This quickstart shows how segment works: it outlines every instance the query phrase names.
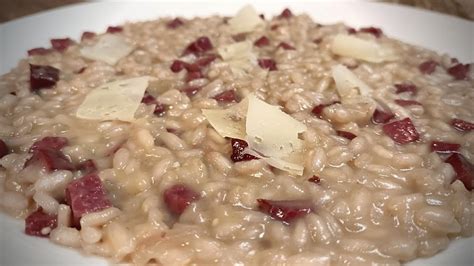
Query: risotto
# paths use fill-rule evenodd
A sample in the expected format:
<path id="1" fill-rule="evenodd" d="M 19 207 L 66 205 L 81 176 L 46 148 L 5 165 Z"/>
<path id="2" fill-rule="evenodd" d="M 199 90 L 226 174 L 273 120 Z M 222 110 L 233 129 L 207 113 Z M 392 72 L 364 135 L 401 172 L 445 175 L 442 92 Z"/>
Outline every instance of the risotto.
<path id="1" fill-rule="evenodd" d="M 189 265 L 396 265 L 440 252 L 454 239 L 473 236 L 474 218 L 472 190 L 474 182 L 474 67 L 447 56 L 389 38 L 377 27 L 350 28 L 342 24 L 320 25 L 304 14 L 295 15 L 288 9 L 269 20 L 247 5 L 233 17 L 171 18 L 109 27 L 105 33 L 84 32 L 80 41 L 52 38 L 50 48 L 35 48 L 28 51 L 28 57 L 0 79 L 0 207 L 6 212 L 25 221 L 25 233 L 119 262 L 138 264 Z"/>

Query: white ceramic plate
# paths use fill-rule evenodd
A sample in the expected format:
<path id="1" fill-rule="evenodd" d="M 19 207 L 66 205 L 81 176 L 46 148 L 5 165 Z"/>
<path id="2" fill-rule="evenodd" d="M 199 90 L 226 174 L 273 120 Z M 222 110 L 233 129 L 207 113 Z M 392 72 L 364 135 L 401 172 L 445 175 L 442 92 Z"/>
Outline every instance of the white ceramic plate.
<path id="1" fill-rule="evenodd" d="M 78 39 L 82 31 L 89 30 L 100 32 L 105 30 L 108 25 L 117 25 L 127 21 L 136 21 L 152 19 L 162 16 L 182 16 L 186 17 L 205 16 L 212 14 L 232 15 L 245 3 L 241 1 L 218 1 L 214 1 L 134 2 L 126 2 L 106 1 L 76 5 L 34 15 L 0 25 L 0 74 L 4 74 L 14 67 L 20 59 L 25 57 L 28 49 L 40 46 L 49 46 L 49 38 L 69 37 Z M 268 16 L 278 14 L 285 7 L 289 7 L 296 13 L 307 12 L 318 22 L 323 24 L 341 21 L 354 27 L 375 25 L 382 28 L 387 35 L 443 53 L 447 53 L 463 62 L 474 62 L 474 23 L 453 17 L 406 7 L 358 1 L 343 2 L 327 1 L 292 1 L 291 4 L 276 0 L 251 3 Z M 42 238 L 30 237 L 23 234 L 23 222 L 0 214 L 0 265 L 10 266 L 25 265 L 107 265 L 106 260 L 95 257 L 87 257 L 74 250 L 57 246 Z M 426 265 L 452 266 L 474 265 L 474 238 L 455 241 L 443 252 L 429 259 L 420 259 L 408 264 L 413 266 Z"/>

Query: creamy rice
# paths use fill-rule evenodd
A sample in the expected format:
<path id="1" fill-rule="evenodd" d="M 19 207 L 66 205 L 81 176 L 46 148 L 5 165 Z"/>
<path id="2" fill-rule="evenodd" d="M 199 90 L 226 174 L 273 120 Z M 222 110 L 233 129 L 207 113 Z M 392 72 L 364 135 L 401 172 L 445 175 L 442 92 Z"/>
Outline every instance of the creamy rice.
<path id="1" fill-rule="evenodd" d="M 40 207 L 48 214 L 57 216 L 57 227 L 49 228 L 50 241 L 122 262 L 139 264 L 156 263 L 166 265 L 196 264 L 201 265 L 359 265 L 375 264 L 396 265 L 421 257 L 431 256 L 444 249 L 452 239 L 472 236 L 474 228 L 472 192 L 456 176 L 456 169 L 444 161 L 448 155 L 433 153 L 430 148 L 432 140 L 460 144 L 460 153 L 470 163 L 474 163 L 474 131 L 461 132 L 450 125 L 453 118 L 474 122 L 474 77 L 472 64 L 465 79 L 456 80 L 446 70 L 454 65 L 450 57 L 397 41 L 383 35 L 378 37 L 364 31 L 356 33 L 359 38 L 389 45 L 398 53 L 399 59 L 391 62 L 373 63 L 333 54 L 330 46 L 335 34 L 347 34 L 348 28 L 344 24 L 318 25 L 305 14 L 265 20 L 264 28 L 239 36 L 230 34 L 226 18 L 216 16 L 187 20 L 175 29 L 168 28 L 169 18 L 146 22 L 125 24 L 122 31 L 116 32 L 134 46 L 134 51 L 114 65 L 83 58 L 79 52 L 82 46 L 94 43 L 97 37 L 83 40 L 61 52 L 56 51 L 27 57 L 0 79 L 0 136 L 11 152 L 0 160 L 0 206 L 8 213 L 23 218 Z M 232 162 L 230 140 L 219 135 L 200 110 L 226 108 L 236 103 L 221 103 L 212 97 L 232 89 L 242 98 L 253 92 L 267 103 L 282 106 L 284 111 L 308 127 L 302 135 L 304 142 L 304 174 L 299 176 L 271 167 L 262 160 Z M 64 201 L 67 184 L 81 177 L 81 171 L 59 170 L 49 172 L 36 165 L 24 167 L 32 143 L 48 136 L 66 137 L 70 143 L 61 150 L 74 165 L 88 159 L 94 160 L 112 207 L 83 215 L 79 226 L 71 224 L 71 207 Z M 371 111 L 344 104 L 336 104 L 325 107 L 320 118 L 311 112 L 314 106 L 340 100 L 331 75 L 331 66 L 342 63 L 347 66 L 362 80 L 374 89 L 374 95 L 392 102 L 396 99 L 415 100 L 422 104 L 406 106 L 392 105 L 400 120 L 400 112 L 410 117 L 420 135 L 419 141 L 401 145 L 385 134 L 381 125 L 370 122 Z M 163 116 L 154 115 L 154 105 L 140 104 L 133 122 L 87 120 L 76 118 L 75 113 L 87 93 L 97 86 L 114 80 L 147 75 L 155 78 L 147 90 L 158 102 L 168 106 Z M 264 36 L 268 37 L 270 45 L 253 48 L 259 58 L 271 58 L 277 62 L 277 71 L 268 71 L 256 65 L 247 75 L 235 75 L 222 59 L 218 58 L 209 65 L 203 77 L 186 82 L 186 70 L 175 73 L 169 69 L 173 61 L 180 58 L 185 48 L 200 36 L 208 36 L 215 48 L 244 39 L 253 42 Z M 311 202 L 311 211 L 287 224 L 259 210 L 257 199 L 282 200 L 303 200 Z M 164 191 L 175 184 L 183 184 L 197 193 L 198 197 L 179 215 L 173 214 L 163 198 Z M 30 64 L 52 66 L 60 70 L 60 79 L 52 89 L 43 89 L 36 93 L 30 91 Z M 396 94 L 394 84 L 408 82 L 417 86 L 417 95 Z M 420 73 L 419 65 L 428 60 L 440 63 L 431 75 Z M 191 86 L 202 88 L 190 97 L 179 90 Z M 351 140 L 339 136 L 335 130 L 351 132 L 357 136 Z M 284 41 L 295 48 L 287 50 L 276 45 Z M 313 176 L 319 177 L 320 182 L 307 182 Z"/>

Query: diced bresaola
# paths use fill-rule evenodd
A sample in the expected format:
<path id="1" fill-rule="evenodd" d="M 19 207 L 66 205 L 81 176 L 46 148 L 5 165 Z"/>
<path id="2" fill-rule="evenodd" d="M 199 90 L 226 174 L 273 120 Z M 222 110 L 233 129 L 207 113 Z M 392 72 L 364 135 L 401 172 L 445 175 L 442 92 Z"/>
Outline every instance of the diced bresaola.
<path id="1" fill-rule="evenodd" d="M 61 72 L 57 69 L 51 66 L 40 65 L 36 65 L 30 64 L 30 90 L 34 92 L 42 89 L 50 88 L 56 85 L 56 84 L 59 79 L 59 74 Z"/>
<path id="2" fill-rule="evenodd" d="M 176 18 L 172 20 L 167 23 L 166 26 L 171 29 L 175 29 L 183 25 L 184 23 L 181 19 L 177 18 Z"/>
<path id="3" fill-rule="evenodd" d="M 108 33 L 119 33 L 123 31 L 123 28 L 119 26 L 109 26 L 106 31 Z"/>
<path id="4" fill-rule="evenodd" d="M 468 64 L 463 64 L 459 63 L 447 69 L 448 74 L 450 74 L 454 79 L 458 80 L 462 80 L 467 78 L 469 71 L 470 65 Z"/>
<path id="5" fill-rule="evenodd" d="M 456 174 L 456 175 L 455 179 L 459 180 L 463 183 L 467 190 L 471 191 L 474 187 L 474 165 L 469 162 L 464 156 L 458 153 L 454 153 L 448 157 L 445 161 L 447 163 L 451 164 Z"/>
<path id="6" fill-rule="evenodd" d="M 199 79 L 204 77 L 203 73 L 200 71 L 191 71 L 193 72 L 188 72 L 185 79 L 186 82 L 193 81 L 191 80 Z"/>
<path id="7" fill-rule="evenodd" d="M 287 19 L 292 17 L 293 15 L 290 9 L 289 8 L 285 8 L 282 12 L 278 17 L 278 18 L 283 19 Z"/>
<path id="8" fill-rule="evenodd" d="M 39 164 L 45 168 L 49 172 L 56 170 L 75 170 L 74 166 L 69 160 L 61 151 L 52 149 L 42 149 L 34 152 L 32 157 L 25 162 L 25 167 L 32 165 Z"/>
<path id="9" fill-rule="evenodd" d="M 27 51 L 27 52 L 29 56 L 40 55 L 45 55 L 50 53 L 53 51 L 50 49 L 45 48 L 41 47 L 37 47 L 39 48 L 33 48 Z"/>
<path id="10" fill-rule="evenodd" d="M 60 137 L 46 137 L 41 140 L 34 143 L 31 147 L 29 151 L 32 155 L 25 163 L 25 167 L 32 165 L 39 164 L 43 167 L 49 172 L 56 170 L 75 170 L 74 165 L 70 161 L 63 153 L 60 149 L 67 145 L 68 142 L 66 138 Z"/>
<path id="11" fill-rule="evenodd" d="M 240 98 L 239 98 L 234 90 L 228 90 L 218 94 L 213 97 L 211 97 L 219 102 L 225 103 L 238 102 L 240 101 Z"/>
<path id="12" fill-rule="evenodd" d="M 85 31 L 81 36 L 81 41 L 84 41 L 85 40 L 94 38 L 96 35 L 96 33 L 88 31 Z"/>
<path id="13" fill-rule="evenodd" d="M 182 54 L 186 55 L 191 53 L 196 55 L 200 55 L 208 51 L 213 49 L 213 46 L 209 38 L 205 36 L 201 36 L 203 37 L 200 37 L 196 40 L 188 45 L 185 49 L 184 53 Z"/>
<path id="14" fill-rule="evenodd" d="M 147 92 L 145 92 L 145 94 L 141 102 L 147 105 L 151 105 L 153 104 L 155 105 L 154 114 L 158 116 L 163 116 L 165 113 L 168 106 L 158 102 L 155 97 L 154 97 Z"/>
<path id="15" fill-rule="evenodd" d="M 419 134 L 417 131 L 410 118 L 406 118 L 401 120 L 396 121 L 386 124 L 382 128 L 383 132 L 399 144 L 405 144 L 419 140 Z"/>
<path id="16" fill-rule="evenodd" d="M 439 141 L 433 141 L 431 144 L 431 151 L 439 153 L 454 153 L 458 151 L 461 146 L 460 144 L 443 142 Z"/>
<path id="17" fill-rule="evenodd" d="M 302 200 L 284 200 L 280 201 L 263 199 L 257 199 L 258 205 L 260 211 L 270 215 L 273 218 L 288 224 L 293 220 L 300 217 L 304 216 L 312 211 L 312 205 L 310 201 Z"/>
<path id="18" fill-rule="evenodd" d="M 392 112 L 387 112 L 377 109 L 373 112 L 372 121 L 375 124 L 384 124 L 388 122 L 393 118 L 395 117 L 395 114 L 391 113 Z"/>
<path id="19" fill-rule="evenodd" d="M 320 184 L 321 181 L 319 176 L 313 175 L 315 176 L 310 177 L 307 181 L 315 184 Z"/>
<path id="20" fill-rule="evenodd" d="M 101 180 L 97 174 L 93 173 L 93 174 L 86 175 L 78 179 L 73 181 L 67 185 L 65 193 L 66 197 L 65 199 L 67 204 L 71 207 L 73 224 L 76 226 L 80 226 L 80 218 L 86 214 L 100 211 L 111 207 L 112 205 L 107 196 L 107 193 Z"/>
<path id="21" fill-rule="evenodd" d="M 417 93 L 417 86 L 413 84 L 405 83 L 397 83 L 399 84 L 394 84 L 395 88 L 396 88 L 396 92 L 397 94 L 406 92 L 410 92 L 413 96 L 414 95 Z"/>
<path id="22" fill-rule="evenodd" d="M 262 59 L 258 59 L 258 63 L 261 68 L 264 69 L 269 69 L 267 70 L 272 71 L 277 70 L 277 66 L 275 61 L 273 59 L 267 58 L 260 58 Z"/>
<path id="23" fill-rule="evenodd" d="M 369 33 L 376 37 L 376 38 L 380 38 L 383 34 L 382 30 L 380 28 L 372 27 L 364 27 L 359 29 L 359 32 Z"/>
<path id="24" fill-rule="evenodd" d="M 338 136 L 344 137 L 345 138 L 349 140 L 351 140 L 357 137 L 356 135 L 350 132 L 346 131 L 337 130 L 336 132 Z"/>
<path id="25" fill-rule="evenodd" d="M 9 153 L 9 149 L 5 142 L 1 139 L 0 140 L 0 159 Z"/>
<path id="26" fill-rule="evenodd" d="M 231 160 L 234 162 L 247 161 L 251 160 L 258 159 L 258 158 L 252 155 L 248 154 L 245 153 L 245 148 L 249 147 L 248 146 L 248 144 L 246 141 L 238 139 L 231 139 L 231 145 L 232 149 Z"/>
<path id="27" fill-rule="evenodd" d="M 270 44 L 270 40 L 265 36 L 263 36 L 261 37 L 254 42 L 254 45 L 258 47 L 262 47 L 267 46 Z"/>
<path id="28" fill-rule="evenodd" d="M 176 60 L 171 64 L 170 69 L 173 73 L 177 73 L 186 68 L 185 67 L 185 66 L 187 63 L 183 61 L 179 60 Z"/>
<path id="29" fill-rule="evenodd" d="M 163 199 L 168 209 L 172 214 L 177 215 L 181 215 L 188 206 L 193 202 L 199 200 L 199 194 L 187 186 L 182 184 L 177 184 L 165 190 L 163 195 Z"/>
<path id="30" fill-rule="evenodd" d="M 45 137 L 40 140 L 35 142 L 34 142 L 30 148 L 29 152 L 32 153 L 38 150 L 45 149 L 50 149 L 59 150 L 68 145 L 68 139 L 64 137 Z"/>
<path id="31" fill-rule="evenodd" d="M 464 120 L 458 119 L 452 119 L 451 124 L 454 128 L 462 132 L 466 132 L 470 131 L 474 129 L 474 123 L 471 123 Z"/>
<path id="32" fill-rule="evenodd" d="M 51 39 L 50 41 L 53 49 L 54 49 L 60 52 L 66 51 L 68 47 L 74 44 L 74 41 L 69 38 L 63 38 L 61 39 Z"/>
<path id="33" fill-rule="evenodd" d="M 418 66 L 419 71 L 423 74 L 428 74 L 428 75 L 433 73 L 438 65 L 439 65 L 436 61 L 432 60 L 428 60 L 422 63 Z"/>
<path id="34" fill-rule="evenodd" d="M 57 216 L 45 213 L 41 207 L 26 217 L 25 222 L 25 233 L 28 235 L 43 237 L 47 237 L 52 229 L 57 228 Z"/>

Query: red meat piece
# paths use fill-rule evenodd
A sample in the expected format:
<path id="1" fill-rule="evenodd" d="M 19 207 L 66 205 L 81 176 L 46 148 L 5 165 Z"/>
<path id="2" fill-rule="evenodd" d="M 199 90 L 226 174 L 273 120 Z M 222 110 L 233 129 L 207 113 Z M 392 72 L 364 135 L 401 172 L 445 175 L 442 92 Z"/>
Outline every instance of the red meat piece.
<path id="1" fill-rule="evenodd" d="M 71 182 L 67 185 L 65 193 L 66 195 L 66 203 L 70 205 L 72 211 L 73 225 L 79 226 L 80 219 L 83 215 L 103 210 L 112 206 L 111 203 L 107 197 L 107 193 L 103 185 L 101 180 L 97 174 L 89 174 Z"/>
<path id="2" fill-rule="evenodd" d="M 226 103 L 235 102 L 239 102 L 240 99 L 239 98 L 234 90 L 228 90 L 214 96 L 213 99 L 217 100 L 219 102 Z"/>
<path id="3" fill-rule="evenodd" d="M 287 224 L 288 224 L 293 220 L 300 217 L 304 216 L 312 211 L 312 205 L 310 201 L 302 200 L 285 200 L 279 201 L 263 199 L 257 199 L 259 210 L 270 215 L 273 219 L 279 220 Z"/>
<path id="4" fill-rule="evenodd" d="M 428 75 L 433 73 L 438 65 L 439 65 L 436 61 L 432 60 L 429 60 L 422 63 L 418 66 L 419 71 L 423 74 L 428 74 Z"/>
<path id="5" fill-rule="evenodd" d="M 267 58 L 260 58 L 262 59 L 258 59 L 258 63 L 261 68 L 264 69 L 269 69 L 267 70 L 272 71 L 277 70 L 277 66 L 275 61 L 273 59 Z"/>
<path id="6" fill-rule="evenodd" d="M 452 119 L 451 124 L 454 128 L 462 132 L 466 132 L 470 131 L 474 129 L 474 123 L 472 123 L 459 119 Z"/>
<path id="7" fill-rule="evenodd" d="M 461 154 L 457 153 L 454 153 L 446 159 L 445 162 L 451 164 L 453 168 L 456 173 L 456 177 L 455 178 L 459 180 L 463 183 L 467 190 L 471 191 L 474 187 L 474 165 L 472 164 L 465 158 Z"/>
<path id="8" fill-rule="evenodd" d="M 1 139 L 0 140 L 0 159 L 6 155 L 10 152 L 8 147 L 5 142 Z"/>
<path id="9" fill-rule="evenodd" d="M 345 138 L 351 140 L 357 137 L 356 135 L 350 132 L 337 130 L 336 132 L 338 136 L 344 137 Z"/>
<path id="10" fill-rule="evenodd" d="M 53 49 L 54 49 L 60 52 L 66 51 L 68 47 L 74 44 L 74 41 L 69 38 L 63 38 L 61 39 L 51 39 L 50 41 Z"/>
<path id="11" fill-rule="evenodd" d="M 399 144 L 405 144 L 419 140 L 419 135 L 417 131 L 410 118 L 406 118 L 404 119 L 392 122 L 383 126 L 383 132 Z"/>
<path id="12" fill-rule="evenodd" d="M 54 67 L 41 65 L 36 65 L 30 64 L 30 90 L 34 92 L 42 89 L 50 88 L 56 85 L 56 84 L 59 79 L 59 75 L 60 71 Z"/>
<path id="13" fill-rule="evenodd" d="M 26 217 L 25 222 L 25 233 L 28 235 L 43 237 L 47 237 L 52 229 L 57 228 L 57 216 L 49 214 L 43 212 L 42 208 L 39 208 Z"/>
<path id="14" fill-rule="evenodd" d="M 443 142 L 439 141 L 433 141 L 431 144 L 431 151 L 441 153 L 454 153 L 458 151 L 461 146 L 460 144 Z"/>
<path id="15" fill-rule="evenodd" d="M 184 185 L 180 184 L 176 184 L 169 188 L 164 191 L 163 198 L 166 205 L 169 211 L 173 214 L 177 215 L 181 215 L 187 207 L 193 202 L 199 200 L 199 194 L 190 188 Z"/>
<path id="16" fill-rule="evenodd" d="M 254 45 L 258 47 L 262 47 L 267 46 L 270 44 L 270 40 L 265 36 L 263 36 L 261 37 L 254 42 Z"/>
<path id="17" fill-rule="evenodd" d="M 232 149 L 231 159 L 233 162 L 246 161 L 253 160 L 258 158 L 252 155 L 244 153 L 244 149 L 248 147 L 248 143 L 246 141 L 238 139 L 231 139 L 231 143 Z"/>

